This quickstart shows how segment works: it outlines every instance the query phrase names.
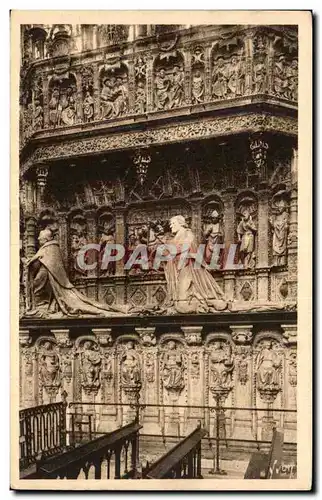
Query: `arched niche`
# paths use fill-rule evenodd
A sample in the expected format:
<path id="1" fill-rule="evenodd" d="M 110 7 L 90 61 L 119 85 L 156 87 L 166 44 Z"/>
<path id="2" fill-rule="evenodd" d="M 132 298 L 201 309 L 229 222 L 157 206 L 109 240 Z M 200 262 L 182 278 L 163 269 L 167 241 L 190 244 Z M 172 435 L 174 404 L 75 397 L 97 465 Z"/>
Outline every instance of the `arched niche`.
<path id="1" fill-rule="evenodd" d="M 182 55 L 179 51 L 175 50 L 169 55 L 161 52 L 156 58 L 154 62 L 153 75 L 154 73 L 154 108 L 157 110 L 164 110 L 176 108 L 185 104 L 184 81 L 184 59 Z"/>
<path id="2" fill-rule="evenodd" d="M 218 265 L 221 266 L 221 262 L 220 253 L 223 253 L 217 245 L 222 245 L 224 242 L 224 237 L 225 233 L 224 228 L 224 205 L 221 199 L 218 195 L 212 195 L 205 199 L 202 206 L 202 234 L 201 241 L 206 245 L 205 250 L 205 260 L 209 265 L 214 253 L 218 254 Z"/>
<path id="3" fill-rule="evenodd" d="M 77 102 L 76 93 L 77 95 L 76 78 L 71 72 L 65 77 L 54 76 L 50 81 L 49 86 L 49 97 L 48 101 L 49 115 L 49 126 L 53 127 L 70 126 L 76 124 L 77 114 Z"/>
<path id="4" fill-rule="evenodd" d="M 272 93 L 281 98 L 296 102 L 298 98 L 298 51 L 297 44 L 290 42 L 284 37 L 282 38 L 277 38 L 273 44 L 273 54 L 272 77 Z"/>
<path id="5" fill-rule="evenodd" d="M 221 40 L 214 44 L 211 54 L 211 94 L 213 100 L 217 100 L 233 98 L 244 95 L 245 91 L 246 77 L 245 50 L 243 37 L 232 37 L 231 39 Z"/>
<path id="6" fill-rule="evenodd" d="M 31 39 L 32 54 L 32 58 L 35 60 L 39 60 L 44 58 L 45 56 L 45 42 L 47 37 L 47 33 L 46 31 L 42 26 L 38 25 L 33 27 L 29 30 L 29 35 Z"/>
<path id="7" fill-rule="evenodd" d="M 100 73 L 100 119 L 102 120 L 114 118 L 128 114 L 129 108 L 129 100 L 128 93 L 129 95 L 128 82 L 128 69 L 126 65 L 120 62 L 118 62 L 110 66 L 103 67 Z"/>
<path id="8" fill-rule="evenodd" d="M 79 253 L 82 248 L 88 243 L 87 230 L 87 222 L 86 218 L 81 210 L 75 210 L 69 214 L 68 219 L 68 243 L 69 253 L 70 271 L 73 278 L 77 278 L 86 275 L 86 271 L 79 266 L 77 259 Z M 85 260 L 86 263 L 86 257 Z"/>
<path id="9" fill-rule="evenodd" d="M 258 201 L 253 192 L 246 191 L 239 194 L 235 202 L 236 220 L 236 235 L 238 242 L 238 256 L 239 262 L 243 265 L 245 269 L 253 269 L 256 265 L 256 258 L 258 242 Z"/>

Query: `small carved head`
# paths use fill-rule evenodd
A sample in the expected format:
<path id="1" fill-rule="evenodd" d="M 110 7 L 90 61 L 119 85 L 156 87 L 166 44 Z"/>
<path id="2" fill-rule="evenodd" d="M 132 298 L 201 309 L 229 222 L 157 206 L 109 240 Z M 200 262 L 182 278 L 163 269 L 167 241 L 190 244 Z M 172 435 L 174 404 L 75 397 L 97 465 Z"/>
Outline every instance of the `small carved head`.
<path id="1" fill-rule="evenodd" d="M 186 227 L 186 222 L 184 217 L 180 215 L 176 215 L 178 216 L 175 216 L 170 219 L 170 226 L 171 230 L 173 233 L 177 233 L 182 227 Z"/>
<path id="2" fill-rule="evenodd" d="M 134 342 L 132 341 L 128 341 L 130 342 L 127 342 L 126 347 L 127 345 L 127 349 L 134 349 Z"/>
<path id="3" fill-rule="evenodd" d="M 52 240 L 53 239 L 53 235 L 51 230 L 47 228 L 39 232 L 38 241 L 39 241 L 40 245 L 42 245 L 47 242 Z"/>
<path id="4" fill-rule="evenodd" d="M 176 347 L 176 345 L 174 341 L 172 340 L 171 339 L 168 343 L 168 347 L 170 350 L 174 350 Z"/>
<path id="5" fill-rule="evenodd" d="M 88 350 L 91 349 L 92 343 L 89 341 L 85 341 L 83 345 L 84 349 L 84 350 Z"/>

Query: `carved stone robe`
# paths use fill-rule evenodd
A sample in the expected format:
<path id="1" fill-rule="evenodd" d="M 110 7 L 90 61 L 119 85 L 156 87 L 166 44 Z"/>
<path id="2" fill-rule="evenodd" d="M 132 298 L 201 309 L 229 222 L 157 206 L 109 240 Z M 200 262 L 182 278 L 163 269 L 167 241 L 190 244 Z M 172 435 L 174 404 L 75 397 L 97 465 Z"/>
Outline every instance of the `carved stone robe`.
<path id="1" fill-rule="evenodd" d="M 101 315 L 106 316 L 113 315 L 113 311 L 117 311 L 121 312 L 121 308 L 101 304 L 91 300 L 80 293 L 69 280 L 65 270 L 58 242 L 52 240 L 47 242 L 42 246 L 29 264 L 28 268 L 27 285 L 27 302 L 29 306 L 35 313 L 40 312 L 44 314 L 59 311 L 65 315 L 69 316 L 90 315 Z"/>

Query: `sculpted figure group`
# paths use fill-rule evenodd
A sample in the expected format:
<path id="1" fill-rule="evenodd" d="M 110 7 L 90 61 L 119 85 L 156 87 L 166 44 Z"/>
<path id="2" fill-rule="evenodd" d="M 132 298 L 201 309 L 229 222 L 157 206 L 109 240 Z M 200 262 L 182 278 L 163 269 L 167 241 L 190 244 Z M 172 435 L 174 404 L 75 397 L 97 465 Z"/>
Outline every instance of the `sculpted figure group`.
<path id="1" fill-rule="evenodd" d="M 157 110 L 171 109 L 183 105 L 184 99 L 184 74 L 182 69 L 176 65 L 173 69 L 171 73 L 166 72 L 165 68 L 161 68 L 156 75 L 155 80 L 155 105 Z"/>
<path id="2" fill-rule="evenodd" d="M 106 78 L 103 83 L 103 87 L 101 91 L 100 99 L 101 105 L 101 119 L 107 119 L 113 117 L 121 116 L 127 113 L 129 104 L 128 99 L 128 93 L 127 78 L 126 76 L 120 77 L 111 76 L 110 78 Z"/>

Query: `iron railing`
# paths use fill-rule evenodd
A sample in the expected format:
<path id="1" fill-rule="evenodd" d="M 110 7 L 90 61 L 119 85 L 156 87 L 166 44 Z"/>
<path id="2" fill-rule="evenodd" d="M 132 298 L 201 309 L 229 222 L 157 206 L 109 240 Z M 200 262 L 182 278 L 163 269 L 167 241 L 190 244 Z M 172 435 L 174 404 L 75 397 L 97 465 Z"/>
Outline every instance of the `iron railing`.
<path id="1" fill-rule="evenodd" d="M 42 456 L 49 456 L 53 454 L 60 453 L 66 449 L 66 410 L 67 404 L 64 402 L 60 402 L 37 406 L 32 408 L 20 410 L 19 414 L 20 436 L 19 434 L 20 454 L 20 462 L 19 460 L 20 469 L 24 469 L 36 461 Z"/>

